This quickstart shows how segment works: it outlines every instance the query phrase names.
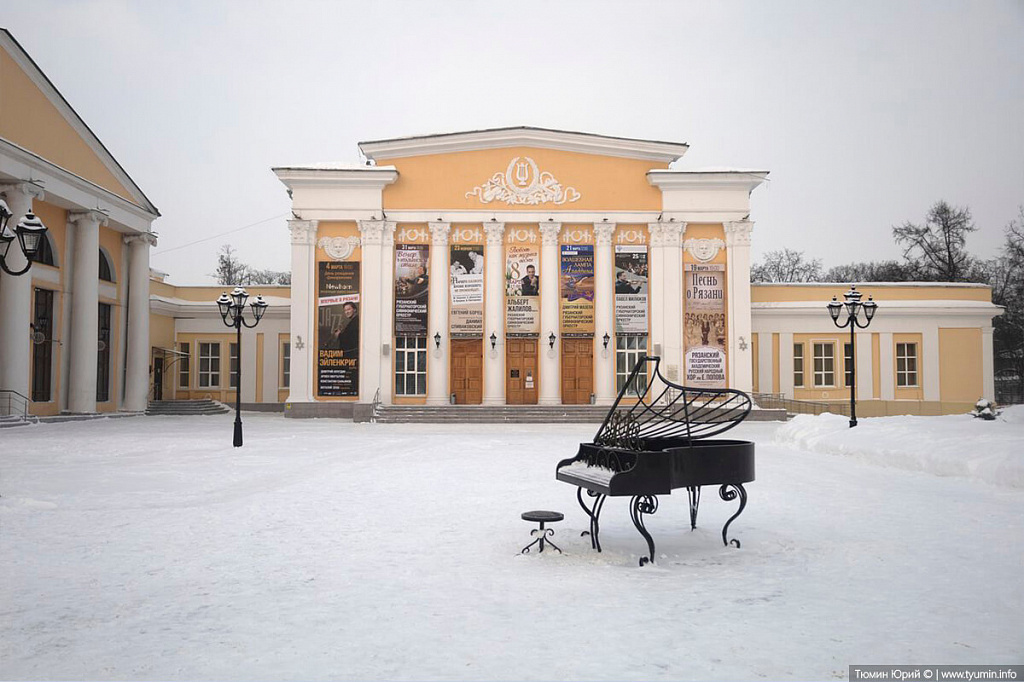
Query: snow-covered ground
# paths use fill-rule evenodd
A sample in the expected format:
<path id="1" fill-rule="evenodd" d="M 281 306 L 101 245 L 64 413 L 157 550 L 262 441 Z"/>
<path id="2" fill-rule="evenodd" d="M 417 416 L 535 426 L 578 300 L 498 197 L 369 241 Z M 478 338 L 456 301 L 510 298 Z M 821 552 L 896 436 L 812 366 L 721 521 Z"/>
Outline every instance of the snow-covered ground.
<path id="1" fill-rule="evenodd" d="M 705 489 L 697 532 L 690 532 L 685 494 L 666 495 L 648 524 L 657 542 L 657 564 L 637 567 L 646 546 L 629 521 L 626 499 L 609 499 L 602 517 L 602 554 L 591 551 L 573 487 L 554 481 L 554 466 L 594 433 L 592 425 L 369 425 L 246 414 L 244 448 L 230 447 L 232 416 L 139 418 L 37 426 L 0 430 L 0 679 L 532 679 L 845 679 L 848 664 L 1021 663 L 1024 638 L 1024 489 L 973 479 L 987 464 L 933 472 L 905 468 L 928 452 L 998 454 L 1006 467 L 1024 440 L 1024 424 L 950 418 L 863 420 L 857 430 L 832 429 L 829 416 L 779 424 L 746 424 L 729 434 L 757 441 L 757 474 L 746 511 L 729 528 L 743 548 L 722 547 L 719 530 L 736 506 Z M 532 527 L 518 517 L 529 508 L 564 511 L 554 539 L 567 553 L 520 554 Z M 881 449 L 902 468 L 879 466 Z"/>

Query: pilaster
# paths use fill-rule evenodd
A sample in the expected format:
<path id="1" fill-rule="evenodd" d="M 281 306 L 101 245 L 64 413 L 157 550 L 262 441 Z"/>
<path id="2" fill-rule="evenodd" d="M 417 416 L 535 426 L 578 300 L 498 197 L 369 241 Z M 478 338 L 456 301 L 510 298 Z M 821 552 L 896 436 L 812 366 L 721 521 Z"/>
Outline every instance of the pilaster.
<path id="1" fill-rule="evenodd" d="M 440 405 L 449 403 L 449 376 L 446 359 L 449 354 L 450 344 L 448 337 L 448 289 L 447 248 L 451 225 L 447 222 L 429 222 L 432 242 L 430 255 L 431 269 L 428 314 L 428 336 L 427 343 L 429 351 L 427 378 L 427 404 Z M 435 334 L 441 334 L 441 347 L 436 347 L 434 338 Z"/>
<path id="2" fill-rule="evenodd" d="M 616 397 L 615 384 L 615 338 L 614 307 L 615 298 L 614 287 L 614 260 L 612 237 L 616 223 L 601 222 L 594 224 L 595 256 L 595 325 L 594 348 L 594 386 L 597 405 L 611 405 Z M 603 337 L 607 334 L 609 338 L 609 346 L 605 349 Z"/>
<path id="3" fill-rule="evenodd" d="M 505 382 L 504 378 L 505 364 L 504 309 L 504 276 L 503 249 L 505 223 L 493 222 L 483 223 L 487 241 L 485 256 L 485 300 L 484 355 L 485 375 L 483 404 L 488 405 L 500 405 L 505 403 Z M 491 335 L 495 336 L 495 348 L 491 346 Z"/>
<path id="4" fill-rule="evenodd" d="M 541 328 L 538 346 L 540 350 L 539 365 L 539 405 L 556 405 L 561 403 L 559 361 L 561 344 L 559 318 L 559 274 L 560 264 L 558 235 L 561 229 L 561 223 L 550 221 L 539 223 L 542 240 L 540 283 L 541 305 Z M 557 338 L 553 348 L 547 346 L 547 339 L 552 332 Z"/>
<path id="5" fill-rule="evenodd" d="M 685 373 L 682 368 L 684 359 L 682 326 L 683 314 L 683 266 L 682 239 L 686 229 L 686 222 L 670 222 L 661 224 L 663 307 L 664 322 L 663 331 L 663 363 L 662 370 L 668 380 L 684 385 Z"/>
<path id="6" fill-rule="evenodd" d="M 76 238 L 72 284 L 72 312 L 70 342 L 70 359 L 68 411 L 72 413 L 94 413 L 96 409 L 98 329 L 98 280 L 99 226 L 106 223 L 106 215 L 97 211 L 84 211 L 69 214 L 69 221 L 75 224 Z"/>
<path id="7" fill-rule="evenodd" d="M 0 388 L 16 391 L 30 400 L 30 350 L 31 346 L 30 327 L 32 320 L 32 270 L 16 277 L 0 271 L 0 308 L 3 312 L 0 319 Z M 25 214 L 31 212 L 33 199 L 43 199 L 43 193 L 40 188 L 30 183 L 0 185 L 12 214 L 8 224 L 12 231 Z M 6 265 L 16 272 L 25 266 L 26 259 L 15 241 L 7 252 Z"/>
<path id="8" fill-rule="evenodd" d="M 396 221 L 383 221 L 380 268 L 381 275 L 382 311 L 381 329 L 382 344 L 387 345 L 389 351 L 381 353 L 380 372 L 380 396 L 382 404 L 392 404 L 393 398 L 394 354 L 393 348 L 394 330 L 394 269 L 395 261 L 394 250 Z"/>
<path id="9" fill-rule="evenodd" d="M 309 220 L 288 220 L 292 248 L 291 269 L 290 318 L 290 354 L 291 369 L 288 403 L 310 402 L 314 400 L 316 355 L 313 311 L 316 298 L 314 289 L 316 285 L 315 264 L 315 250 L 318 222 Z"/>
<path id="10" fill-rule="evenodd" d="M 156 237 L 152 232 L 125 237 L 124 241 L 129 247 L 127 347 L 124 411 L 143 411 L 147 408 L 149 384 L 150 342 L 149 276 L 150 262 L 150 248 L 156 244 Z"/>
<path id="11" fill-rule="evenodd" d="M 724 222 L 727 254 L 727 314 L 729 387 L 749 393 L 752 389 L 752 364 L 750 352 L 750 342 L 752 325 L 751 318 L 750 273 L 750 247 L 753 225 L 751 221 Z"/>

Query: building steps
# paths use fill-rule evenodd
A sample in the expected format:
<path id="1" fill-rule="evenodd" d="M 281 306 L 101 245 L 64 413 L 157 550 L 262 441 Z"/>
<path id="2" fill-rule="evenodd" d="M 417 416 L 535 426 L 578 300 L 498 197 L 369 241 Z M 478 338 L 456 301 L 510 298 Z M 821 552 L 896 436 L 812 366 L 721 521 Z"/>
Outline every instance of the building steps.
<path id="1" fill-rule="evenodd" d="M 168 415 L 181 416 L 223 414 L 230 412 L 229 408 L 218 402 L 207 399 L 197 400 L 175 400 L 150 401 L 146 411 L 147 416 L 157 416 Z"/>
<path id="2" fill-rule="evenodd" d="M 572 405 L 538 406 L 532 405 L 478 406 L 466 405 L 444 406 L 388 406 L 382 405 L 377 408 L 376 422 L 381 423 L 582 423 L 601 424 L 609 411 L 608 406 Z M 751 421 L 784 421 L 787 416 L 785 410 L 761 410 L 752 410 L 747 419 Z"/>

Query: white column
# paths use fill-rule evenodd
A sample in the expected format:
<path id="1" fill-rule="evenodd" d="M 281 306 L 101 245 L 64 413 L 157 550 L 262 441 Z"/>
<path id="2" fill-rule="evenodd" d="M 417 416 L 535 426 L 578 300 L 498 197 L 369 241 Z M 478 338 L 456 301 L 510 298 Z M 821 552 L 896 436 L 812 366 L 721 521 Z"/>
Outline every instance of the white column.
<path id="1" fill-rule="evenodd" d="M 752 221 L 724 222 L 727 253 L 728 322 L 728 362 L 732 388 L 747 392 L 752 391 L 752 365 L 750 351 L 751 328 L 750 255 L 751 232 L 753 227 Z"/>
<path id="2" fill-rule="evenodd" d="M 665 272 L 664 245 L 662 223 L 648 223 L 648 230 L 650 235 L 649 242 L 650 246 L 649 251 L 650 265 L 649 269 L 648 286 L 650 301 L 650 351 L 652 355 L 661 357 L 662 362 L 666 362 L 665 355 L 665 309 L 666 305 Z M 651 395 L 658 395 L 665 388 L 652 378 Z"/>
<path id="3" fill-rule="evenodd" d="M 372 403 L 381 384 L 380 376 L 382 349 L 382 318 L 386 312 L 382 310 L 382 286 L 393 284 L 382 282 L 380 268 L 362 268 L 362 303 L 360 315 L 362 320 L 359 362 L 359 403 Z M 371 220 L 358 222 L 361 235 L 362 259 L 363 263 L 379 263 L 381 259 L 384 224 L 382 220 Z"/>
<path id="4" fill-rule="evenodd" d="M 449 355 L 450 343 L 448 336 L 448 289 L 447 248 L 450 229 L 450 222 L 434 222 L 429 223 L 432 238 L 428 319 L 429 323 L 427 343 L 429 351 L 427 379 L 427 404 L 438 405 L 449 404 L 449 377 L 446 360 Z M 441 348 L 435 345 L 434 334 L 441 334 Z"/>
<path id="5" fill-rule="evenodd" d="M 671 222 L 662 224 L 663 315 L 665 316 L 663 331 L 664 352 L 662 371 L 668 380 L 680 384 L 684 384 L 685 372 L 682 367 L 684 359 L 683 352 L 682 316 L 683 309 L 682 240 L 686 227 L 686 222 Z"/>
<path id="6" fill-rule="evenodd" d="M 316 279 L 314 269 L 317 221 L 289 220 L 288 227 L 291 237 L 292 256 L 291 261 L 290 314 L 290 383 L 287 403 L 313 402 L 315 379 L 316 351 L 313 330 L 314 319 L 312 313 L 316 299 L 314 288 Z"/>
<path id="7" fill-rule="evenodd" d="M 75 223 L 76 242 L 72 288 L 72 315 L 70 341 L 70 367 L 68 411 L 74 413 L 92 413 L 96 411 L 98 327 L 98 295 L 99 225 L 106 222 L 106 216 L 96 211 L 71 213 L 70 220 Z"/>
<path id="8" fill-rule="evenodd" d="M 932 323 L 923 330 L 921 355 L 922 369 L 921 378 L 923 382 L 923 401 L 940 401 L 940 363 L 939 332 L 937 323 Z"/>
<path id="9" fill-rule="evenodd" d="M 485 375 L 483 404 L 488 405 L 500 405 L 505 403 L 505 392 L 504 369 L 505 364 L 504 329 L 504 272 L 503 253 L 504 223 L 491 222 L 484 224 L 487 240 L 485 259 L 485 302 L 484 353 Z M 496 338 L 496 348 L 491 349 L 491 334 Z"/>
<path id="10" fill-rule="evenodd" d="M 32 310 L 32 269 L 18 277 L 0 271 L 0 361 L 0 388 L 15 391 L 30 400 L 30 362 Z M 28 183 L 0 185 L 12 214 L 7 227 L 12 232 L 25 214 L 32 212 L 32 199 L 42 199 L 43 193 L 39 188 Z M 8 268 L 16 272 L 21 270 L 27 263 L 16 239 L 8 250 L 5 262 Z"/>
<path id="11" fill-rule="evenodd" d="M 557 405 L 561 403 L 560 386 L 560 350 L 561 344 L 559 318 L 559 274 L 560 264 L 558 236 L 562 224 L 549 221 L 539 224 L 542 240 L 540 283 L 541 309 L 541 326 L 539 342 L 539 368 L 540 378 L 538 403 L 542 405 Z M 553 348 L 548 347 L 548 337 L 553 332 L 557 338 Z"/>
<path id="12" fill-rule="evenodd" d="M 780 391 L 786 398 L 794 399 L 794 375 L 793 357 L 794 341 L 792 333 L 780 333 L 779 358 L 778 358 L 780 373 Z M 807 361 L 805 358 L 805 371 L 807 366 Z M 870 352 L 870 337 L 869 339 L 869 354 Z M 868 387 L 870 393 L 870 381 Z"/>
<path id="13" fill-rule="evenodd" d="M 149 289 L 150 247 L 156 244 L 156 236 L 150 233 L 128 236 L 124 240 L 129 247 L 130 255 L 128 277 L 128 311 L 127 356 L 124 411 L 142 411 L 146 409 L 149 389 L 150 343 Z"/>
<path id="14" fill-rule="evenodd" d="M 858 401 L 871 400 L 873 396 L 872 332 L 857 332 L 855 337 L 856 351 L 856 380 L 857 384 L 856 393 Z"/>
<path id="15" fill-rule="evenodd" d="M 895 400 L 894 369 L 894 352 L 893 335 L 889 332 L 883 332 L 879 334 L 880 342 L 880 356 L 879 360 L 880 380 L 880 399 L 885 400 Z"/>
<path id="16" fill-rule="evenodd" d="M 758 334 L 758 370 L 759 392 L 764 393 L 773 393 L 773 364 L 774 360 L 773 345 L 773 334 L 769 332 L 762 332 Z"/>
<path id="17" fill-rule="evenodd" d="M 392 404 L 393 394 L 394 359 L 395 355 L 393 346 L 394 336 L 394 296 L 395 292 L 394 279 L 394 240 L 396 224 L 394 221 L 384 221 L 384 225 L 382 237 L 381 258 L 382 326 L 382 344 L 388 345 L 388 351 L 386 355 L 382 353 L 379 384 L 382 404 Z"/>
<path id="18" fill-rule="evenodd" d="M 995 400 L 994 365 L 993 326 L 982 327 L 982 363 L 983 385 L 983 397 L 989 400 Z"/>
<path id="19" fill-rule="evenodd" d="M 614 258 L 612 238 L 616 223 L 602 222 L 594 224 L 595 248 L 595 290 L 594 385 L 597 405 L 611 405 L 616 397 L 615 384 L 615 364 L 614 271 Z M 605 348 L 603 338 L 606 333 L 610 338 L 608 349 Z"/>

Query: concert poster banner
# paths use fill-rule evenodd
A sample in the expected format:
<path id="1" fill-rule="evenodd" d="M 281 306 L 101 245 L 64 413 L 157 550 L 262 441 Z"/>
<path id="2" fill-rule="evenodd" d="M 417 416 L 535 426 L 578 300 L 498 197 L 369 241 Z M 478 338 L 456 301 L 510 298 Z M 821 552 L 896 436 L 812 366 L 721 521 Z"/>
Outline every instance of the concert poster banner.
<path id="1" fill-rule="evenodd" d="M 684 331 L 686 370 L 685 385 L 697 388 L 726 388 L 726 350 L 725 265 L 685 264 L 685 300 Z"/>
<path id="2" fill-rule="evenodd" d="M 595 289 L 594 268 L 594 246 L 587 245 L 562 244 L 560 248 L 560 287 L 561 335 L 566 338 L 582 338 L 593 337 L 595 325 L 594 316 L 594 293 Z"/>
<path id="3" fill-rule="evenodd" d="M 648 335 L 648 254 L 646 245 L 616 245 L 614 253 L 615 285 L 615 320 L 616 334 L 622 336 Z"/>
<path id="4" fill-rule="evenodd" d="M 317 309 L 318 331 L 317 380 L 317 395 L 327 397 L 358 397 L 359 356 L 360 266 L 359 262 L 330 261 L 318 263 L 318 288 Z"/>
<path id="5" fill-rule="evenodd" d="M 428 299 L 429 295 L 429 244 L 395 244 L 395 293 L 394 332 L 396 336 L 427 336 Z"/>
<path id="6" fill-rule="evenodd" d="M 534 244 L 506 244 L 506 337 L 538 337 L 540 333 L 540 307 L 539 250 Z"/>
<path id="7" fill-rule="evenodd" d="M 452 244 L 450 248 L 450 297 L 449 318 L 450 334 L 452 338 L 483 338 L 484 302 L 484 245 L 474 245 Z"/>

